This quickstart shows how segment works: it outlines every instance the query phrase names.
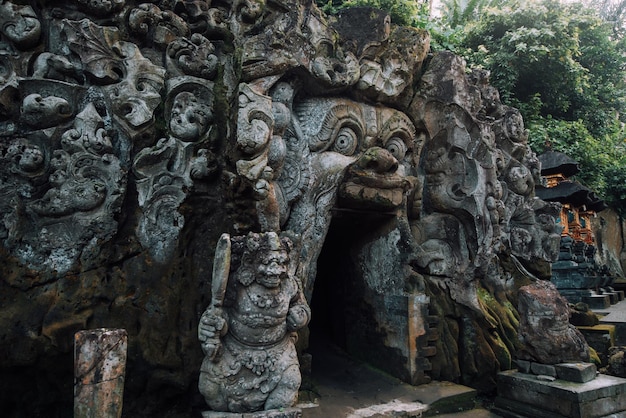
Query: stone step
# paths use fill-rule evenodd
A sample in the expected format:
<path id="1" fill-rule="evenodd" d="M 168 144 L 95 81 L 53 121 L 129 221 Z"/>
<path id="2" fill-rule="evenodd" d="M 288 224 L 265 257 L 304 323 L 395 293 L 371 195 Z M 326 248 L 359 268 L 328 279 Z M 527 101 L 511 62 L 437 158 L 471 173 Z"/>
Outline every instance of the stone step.
<path id="1" fill-rule="evenodd" d="M 476 405 L 477 390 L 449 382 L 440 382 L 436 381 L 416 386 L 405 383 L 348 355 L 344 352 L 331 345 L 320 345 L 313 355 L 311 376 L 304 376 L 297 407 L 302 409 L 302 418 L 343 418 L 388 417 L 405 418 L 424 417 L 473 409 Z"/>
<path id="2" fill-rule="evenodd" d="M 540 380 L 536 376 L 512 370 L 499 373 L 498 378 L 498 396 L 495 401 L 495 413 L 504 417 L 557 418 L 616 417 L 622 417 L 626 415 L 626 379 L 600 374 L 594 379 L 585 383 L 575 383 L 558 379 L 550 381 Z"/>
<path id="3" fill-rule="evenodd" d="M 615 326 L 615 338 L 614 345 L 626 345 L 626 301 L 622 301 L 604 309 L 593 309 L 594 312 L 601 316 L 600 321 L 600 325 L 611 325 Z"/>
<path id="4" fill-rule="evenodd" d="M 605 365 L 607 361 L 607 354 L 610 347 L 615 346 L 615 341 L 616 329 L 615 325 L 607 324 L 599 324 L 601 325 L 589 326 L 577 326 L 577 328 L 583 335 L 589 346 L 593 348 L 598 354 L 603 365 Z"/>

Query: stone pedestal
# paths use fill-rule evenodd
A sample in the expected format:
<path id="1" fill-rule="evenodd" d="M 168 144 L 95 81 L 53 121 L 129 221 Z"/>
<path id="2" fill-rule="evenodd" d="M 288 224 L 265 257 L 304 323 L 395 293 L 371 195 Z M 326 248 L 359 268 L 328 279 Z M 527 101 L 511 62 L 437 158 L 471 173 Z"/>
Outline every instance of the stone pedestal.
<path id="1" fill-rule="evenodd" d="M 558 379 L 551 381 L 545 381 L 533 375 L 512 370 L 498 373 L 498 396 L 495 402 L 496 408 L 494 412 L 505 417 L 562 418 L 581 418 L 618 416 L 626 416 L 626 379 L 605 375 L 599 375 L 594 379 L 585 383 L 576 383 Z"/>
<path id="2" fill-rule="evenodd" d="M 203 418 L 302 418 L 302 410 L 298 408 L 285 408 L 283 409 L 278 409 L 245 413 L 222 412 L 218 411 L 206 411 L 201 414 Z"/>

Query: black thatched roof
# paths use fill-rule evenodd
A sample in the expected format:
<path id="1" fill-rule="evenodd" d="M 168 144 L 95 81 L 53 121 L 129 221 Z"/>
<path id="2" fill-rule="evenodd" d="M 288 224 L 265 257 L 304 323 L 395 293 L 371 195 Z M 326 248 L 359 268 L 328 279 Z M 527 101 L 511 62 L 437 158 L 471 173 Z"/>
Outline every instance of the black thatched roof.
<path id="1" fill-rule="evenodd" d="M 554 151 L 547 151 L 537 156 L 542 166 L 541 174 L 544 176 L 555 174 L 562 174 L 566 177 L 571 177 L 580 171 L 577 161 L 562 153 Z"/>
<path id="2" fill-rule="evenodd" d="M 545 201 L 553 201 L 563 203 L 568 203 L 576 207 L 585 205 L 588 210 L 599 212 L 607 208 L 607 206 L 594 192 L 577 182 L 568 180 L 560 182 L 557 186 L 549 188 L 537 185 L 535 189 L 536 196 Z"/>

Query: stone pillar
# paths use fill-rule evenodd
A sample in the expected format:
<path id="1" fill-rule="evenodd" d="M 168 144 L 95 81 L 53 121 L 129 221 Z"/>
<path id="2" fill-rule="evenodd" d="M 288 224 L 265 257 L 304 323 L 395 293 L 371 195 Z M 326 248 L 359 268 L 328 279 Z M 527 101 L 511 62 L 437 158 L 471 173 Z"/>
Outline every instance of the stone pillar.
<path id="1" fill-rule="evenodd" d="M 75 333 L 74 360 L 74 371 L 75 375 L 74 390 L 74 418 L 121 418 L 127 353 L 127 332 L 123 329 L 93 329 Z"/>

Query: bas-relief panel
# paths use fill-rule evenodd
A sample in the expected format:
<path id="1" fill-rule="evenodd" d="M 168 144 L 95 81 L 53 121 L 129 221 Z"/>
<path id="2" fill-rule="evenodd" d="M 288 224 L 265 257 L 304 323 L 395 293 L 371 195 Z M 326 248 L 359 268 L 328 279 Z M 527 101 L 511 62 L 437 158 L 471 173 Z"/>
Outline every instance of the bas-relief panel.
<path id="1" fill-rule="evenodd" d="M 6 251 L 26 267 L 60 276 L 107 264 L 100 255 L 125 230 L 151 262 L 167 266 L 188 252 L 183 238 L 193 199 L 211 188 L 229 215 L 207 234 L 207 244 L 224 232 L 242 236 L 252 231 L 290 236 L 288 275 L 309 302 L 314 288 L 318 259 L 335 209 L 388 215 L 406 253 L 390 268 L 405 275 L 367 285 L 376 292 L 403 295 L 425 292 L 423 285 L 408 286 L 417 276 L 448 290 L 452 300 L 481 315 L 483 308 L 477 294 L 479 286 L 499 295 L 511 291 L 511 274 L 500 265 L 500 255 L 510 253 L 524 272 L 524 264 L 553 259 L 558 252 L 558 235 L 552 218 L 558 209 L 534 198 L 534 184 L 540 180 L 538 162 L 528 147 L 520 112 L 501 104 L 496 92 L 488 83 L 488 75 L 477 71 L 468 77 L 461 59 L 445 52 L 427 58 L 429 40 L 426 31 L 393 26 L 385 14 L 354 9 L 334 20 L 323 15 L 311 2 L 294 0 L 220 2 L 167 0 L 144 3 L 128 1 L 81 1 L 63 5 L 43 4 L 36 8 L 4 0 L 0 5 L 0 160 L 0 238 Z M 268 286 L 250 293 L 261 300 Z"/>

